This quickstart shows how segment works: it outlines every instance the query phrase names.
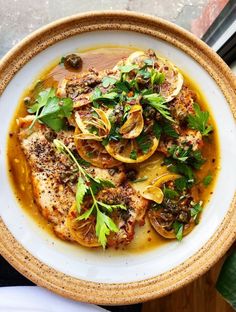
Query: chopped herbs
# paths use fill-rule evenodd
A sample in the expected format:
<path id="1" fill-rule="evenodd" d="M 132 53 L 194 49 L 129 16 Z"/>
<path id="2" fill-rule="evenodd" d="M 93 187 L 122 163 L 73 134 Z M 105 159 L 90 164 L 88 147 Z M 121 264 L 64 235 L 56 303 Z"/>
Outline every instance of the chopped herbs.
<path id="1" fill-rule="evenodd" d="M 176 220 L 173 224 L 174 234 L 175 232 L 176 238 L 179 241 L 181 241 L 183 237 L 183 233 L 184 225 L 181 223 L 177 221 Z"/>
<path id="2" fill-rule="evenodd" d="M 188 118 L 188 126 L 192 129 L 200 131 L 203 136 L 207 136 L 213 129 L 212 125 L 210 125 L 208 124 L 208 120 L 210 115 L 209 112 L 202 111 L 197 103 L 194 104 L 195 115 L 189 115 Z"/>
<path id="3" fill-rule="evenodd" d="M 198 223 L 199 218 L 199 214 L 202 210 L 202 202 L 200 201 L 199 203 L 195 204 L 194 205 L 192 209 L 191 207 L 191 216 L 195 221 L 195 223 Z"/>
<path id="4" fill-rule="evenodd" d="M 174 122 L 171 116 L 169 108 L 165 103 L 165 99 L 160 95 L 156 93 L 151 93 L 153 94 L 144 94 L 143 96 L 143 100 L 158 111 L 163 117 L 172 122 Z"/>
<path id="5" fill-rule="evenodd" d="M 174 128 L 171 123 L 167 120 L 159 122 L 156 121 L 153 126 L 153 132 L 158 140 L 160 138 L 162 134 L 169 137 L 176 139 L 180 136 L 179 135 Z"/>
<path id="6" fill-rule="evenodd" d="M 111 77 L 104 77 L 102 80 L 102 85 L 104 88 L 108 88 L 108 87 L 113 85 L 115 84 L 117 80 L 115 78 Z"/>
<path id="7" fill-rule="evenodd" d="M 161 123 L 155 122 L 153 126 L 153 130 L 152 128 L 154 134 L 157 139 L 160 139 L 161 135 L 161 134 L 163 130 L 160 124 Z"/>
<path id="8" fill-rule="evenodd" d="M 143 177 L 138 178 L 131 182 L 136 183 L 142 182 L 147 180 L 149 178 L 147 176 L 143 176 Z"/>
<path id="9" fill-rule="evenodd" d="M 133 150 L 132 150 L 130 154 L 130 158 L 134 160 L 138 159 L 137 158 L 137 151 Z"/>
<path id="10" fill-rule="evenodd" d="M 174 182 L 176 190 L 182 192 L 186 189 L 188 188 L 188 179 L 186 177 L 183 177 L 176 179 Z"/>
<path id="11" fill-rule="evenodd" d="M 128 73 L 132 71 L 132 70 L 136 70 L 139 69 L 138 65 L 123 65 L 125 66 L 120 66 L 119 69 L 121 72 L 122 73 Z"/>
<path id="12" fill-rule="evenodd" d="M 53 141 L 55 146 L 60 153 L 64 153 L 70 160 L 74 162 L 78 169 L 80 174 L 77 185 L 76 196 L 76 206 L 79 213 L 80 213 L 82 204 L 84 199 L 84 195 L 91 195 L 93 200 L 92 206 L 81 215 L 78 218 L 78 220 L 86 220 L 90 216 L 92 212 L 96 212 L 96 234 L 101 245 L 105 248 L 107 241 L 106 236 L 110 234 L 110 231 L 117 232 L 118 228 L 110 217 L 105 213 L 109 213 L 116 209 L 121 209 L 126 210 L 127 208 L 122 204 L 114 205 L 110 205 L 100 202 L 95 198 L 95 194 L 101 189 L 105 187 L 115 187 L 111 181 L 97 178 L 94 178 L 89 174 L 81 167 L 72 153 L 69 148 L 64 145 L 64 143 L 56 139 Z M 101 209 L 105 209 L 104 213 Z"/>
<path id="13" fill-rule="evenodd" d="M 148 152 L 152 146 L 152 141 L 149 136 L 143 133 L 136 138 L 137 145 L 138 143 L 138 147 L 144 154 L 148 153 Z"/>
<path id="14" fill-rule="evenodd" d="M 164 193 L 165 198 L 170 199 L 174 199 L 178 197 L 179 195 L 179 194 L 176 190 L 164 187 L 163 193 Z"/>
<path id="15" fill-rule="evenodd" d="M 211 181 L 212 183 L 212 177 L 213 179 L 212 175 L 206 175 L 208 176 L 204 177 L 203 182 L 204 186 L 206 186 L 210 185 Z"/>

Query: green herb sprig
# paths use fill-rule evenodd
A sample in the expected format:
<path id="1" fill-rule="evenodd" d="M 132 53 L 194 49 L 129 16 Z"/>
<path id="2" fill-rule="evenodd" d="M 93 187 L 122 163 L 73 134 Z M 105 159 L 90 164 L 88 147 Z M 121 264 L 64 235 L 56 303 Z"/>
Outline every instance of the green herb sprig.
<path id="1" fill-rule="evenodd" d="M 144 94 L 143 97 L 144 102 L 145 102 L 154 108 L 166 119 L 172 122 L 174 122 L 174 121 L 171 116 L 169 108 L 165 103 L 165 99 L 160 95 L 156 93 L 151 93 L 153 94 Z"/>
<path id="2" fill-rule="evenodd" d="M 200 131 L 203 136 L 208 136 L 211 131 L 213 130 L 213 126 L 208 124 L 208 120 L 210 115 L 209 112 L 201 110 L 199 105 L 196 103 L 194 103 L 194 105 L 195 115 L 192 114 L 188 116 L 187 121 L 188 119 L 188 126 L 192 129 Z"/>
<path id="3" fill-rule="evenodd" d="M 35 102 L 32 106 L 28 108 L 28 112 L 35 115 L 35 117 L 29 128 L 31 129 L 38 120 L 49 127 L 55 131 L 61 131 L 65 126 L 65 118 L 70 116 L 72 112 L 73 108 L 73 101 L 69 98 L 58 98 L 55 94 L 55 88 L 49 88 L 40 92 L 37 97 Z"/>
<path id="4" fill-rule="evenodd" d="M 80 214 L 85 195 L 91 195 L 93 202 L 92 206 L 76 219 L 79 220 L 84 220 L 88 219 L 91 214 L 94 213 L 96 214 L 96 235 L 103 248 L 105 248 L 107 241 L 107 237 L 111 232 L 118 232 L 119 229 L 113 221 L 106 213 L 110 213 L 116 209 L 121 209 L 125 210 L 127 209 L 123 204 L 113 205 L 109 205 L 99 201 L 95 198 L 95 194 L 101 189 L 105 187 L 114 187 L 114 185 L 111 181 L 99 178 L 94 178 L 82 168 L 71 151 L 61 140 L 55 139 L 53 142 L 56 148 L 60 153 L 64 153 L 77 167 L 80 174 L 77 184 L 76 191 L 76 207 L 79 214 Z"/>

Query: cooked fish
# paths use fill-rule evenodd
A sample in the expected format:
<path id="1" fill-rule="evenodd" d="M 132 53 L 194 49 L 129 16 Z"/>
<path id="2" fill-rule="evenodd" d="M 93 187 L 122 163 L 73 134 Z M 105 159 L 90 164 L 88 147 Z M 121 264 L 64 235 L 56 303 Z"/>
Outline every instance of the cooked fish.
<path id="1" fill-rule="evenodd" d="M 23 118 L 19 118 L 19 137 L 20 143 L 26 157 L 31 170 L 34 198 L 39 207 L 42 214 L 46 219 L 54 224 L 55 233 L 63 239 L 71 240 L 69 231 L 65 225 L 65 219 L 75 199 L 75 188 L 77 180 L 77 176 L 74 172 L 76 168 L 71 163 L 66 156 L 56 151 L 53 142 L 55 138 L 59 139 L 72 150 L 75 150 L 73 135 L 73 131 L 62 131 L 55 133 L 40 123 L 36 122 L 33 129 L 28 129 L 33 120 L 33 116 L 27 116 Z M 126 179 L 123 166 L 112 170 L 102 169 L 90 166 L 88 171 L 92 176 L 105 179 L 108 179 L 118 186 Z"/>
<path id="2" fill-rule="evenodd" d="M 112 218 L 120 230 L 116 233 L 111 233 L 108 238 L 108 246 L 118 247 L 120 245 L 125 245 L 130 243 L 134 236 L 135 232 L 135 224 L 144 225 L 145 221 L 145 214 L 148 207 L 149 201 L 142 197 L 139 192 L 134 189 L 131 185 L 127 184 L 116 188 L 105 189 L 99 192 L 97 199 L 102 202 L 112 205 L 115 204 L 122 204 L 126 206 L 128 210 L 117 210 L 112 213 Z"/>

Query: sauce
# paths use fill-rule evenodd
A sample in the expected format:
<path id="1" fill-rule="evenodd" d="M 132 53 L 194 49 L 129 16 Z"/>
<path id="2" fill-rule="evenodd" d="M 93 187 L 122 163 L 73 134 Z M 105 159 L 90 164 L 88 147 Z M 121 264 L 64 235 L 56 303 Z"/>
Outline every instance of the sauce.
<path id="1" fill-rule="evenodd" d="M 21 206 L 27 214 L 31 216 L 39 226 L 50 233 L 55 236 L 53 232 L 52 226 L 40 213 L 37 205 L 35 205 L 31 184 L 30 170 L 18 140 L 17 135 L 18 129 L 16 121 L 17 118 L 25 116 L 27 113 L 23 100 L 27 96 L 34 97 L 33 89 L 37 86 L 38 90 L 48 87 L 57 87 L 61 79 L 74 75 L 77 71 L 69 70 L 58 64 L 60 60 L 56 60 L 38 76 L 35 83 L 24 92 L 12 120 L 9 131 L 8 149 L 9 175 L 12 186 Z M 206 161 L 196 175 L 201 182 L 206 175 L 211 174 L 213 179 L 210 185 L 206 187 L 201 183 L 194 187 L 194 198 L 203 200 L 205 206 L 209 200 L 214 188 L 216 177 L 219 170 L 219 148 L 216 124 L 211 116 L 210 122 L 215 130 L 208 140 L 208 144 L 203 147 L 202 154 Z M 100 48 L 88 50 L 79 53 L 84 63 L 80 72 L 86 71 L 90 67 L 94 67 L 99 70 L 112 68 L 121 58 L 127 56 L 135 50 L 133 49 L 108 47 L 110 48 Z M 136 227 L 136 232 L 134 240 L 124 249 L 133 252 L 142 252 L 157 247 L 169 241 L 159 236 L 146 219 L 146 224 L 142 227 Z M 149 184 L 153 179 L 167 171 L 166 167 L 161 165 L 163 158 L 159 155 L 155 155 L 144 162 L 134 166 L 138 172 L 138 179 L 146 176 L 149 178 L 143 182 L 133 183 L 135 189 L 140 190 Z M 182 73 L 186 84 L 197 93 L 197 101 L 204 110 L 210 111 L 204 98 L 199 89 L 189 77 Z M 78 248 L 83 248 L 78 245 Z"/>

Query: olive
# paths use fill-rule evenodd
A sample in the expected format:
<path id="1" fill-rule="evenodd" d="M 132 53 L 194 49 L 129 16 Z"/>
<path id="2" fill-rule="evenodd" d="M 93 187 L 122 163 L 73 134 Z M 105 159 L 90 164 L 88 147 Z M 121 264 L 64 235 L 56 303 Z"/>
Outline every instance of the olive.
<path id="1" fill-rule="evenodd" d="M 64 62 L 65 67 L 70 67 L 76 69 L 80 69 L 82 65 L 82 60 L 80 56 L 76 54 L 70 54 L 65 57 Z"/>

